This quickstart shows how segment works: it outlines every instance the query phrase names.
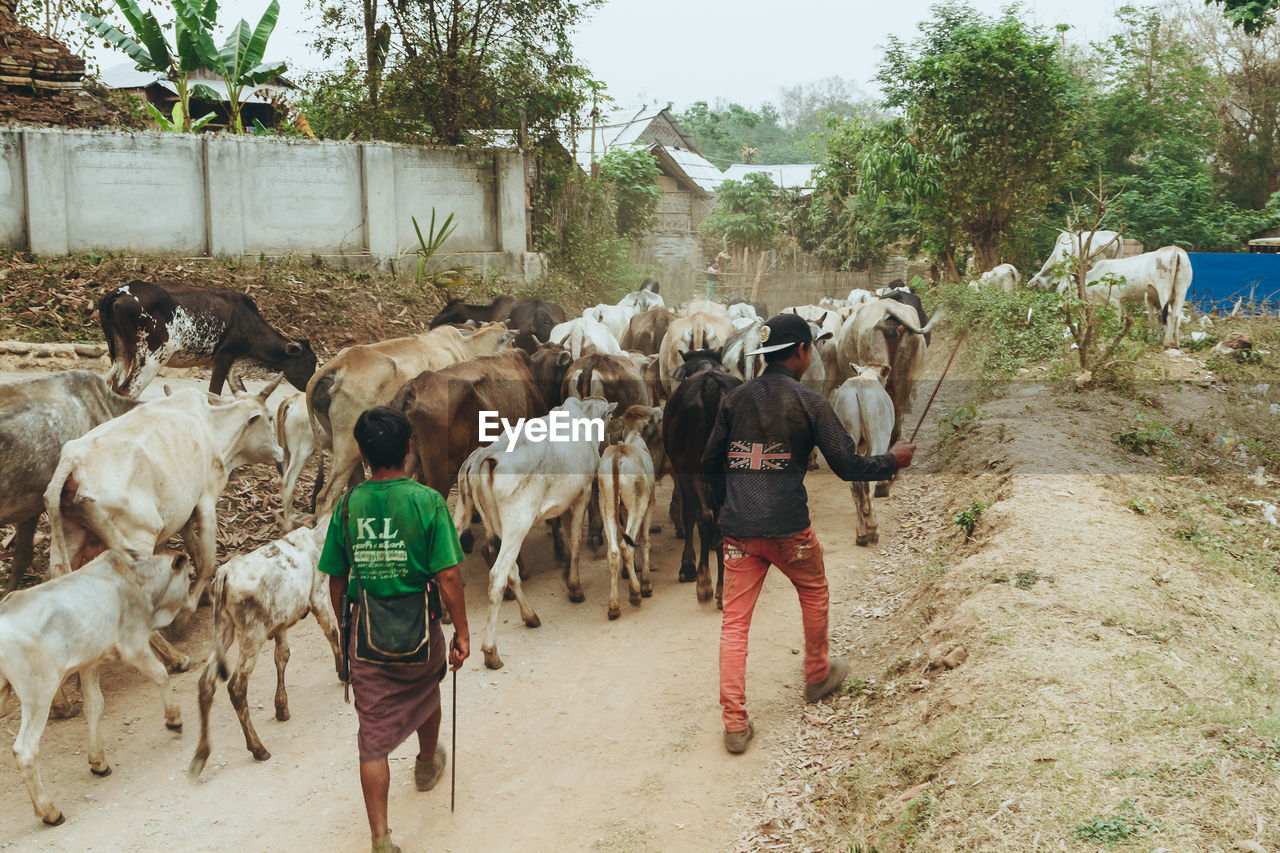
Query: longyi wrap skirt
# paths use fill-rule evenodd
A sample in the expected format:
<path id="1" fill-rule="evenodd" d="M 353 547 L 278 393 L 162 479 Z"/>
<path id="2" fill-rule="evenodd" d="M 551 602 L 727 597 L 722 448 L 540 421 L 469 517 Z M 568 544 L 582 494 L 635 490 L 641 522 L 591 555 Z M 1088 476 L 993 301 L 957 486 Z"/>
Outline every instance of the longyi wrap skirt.
<path id="1" fill-rule="evenodd" d="M 430 658 L 425 664 L 385 665 L 359 661 L 352 656 L 350 663 L 351 681 L 359 724 L 358 735 L 359 760 L 361 764 L 384 759 L 441 708 L 440 685 L 447 668 L 447 647 L 439 620 L 431 620 L 430 625 Z M 357 619 L 352 613 L 350 647 L 354 651 Z"/>

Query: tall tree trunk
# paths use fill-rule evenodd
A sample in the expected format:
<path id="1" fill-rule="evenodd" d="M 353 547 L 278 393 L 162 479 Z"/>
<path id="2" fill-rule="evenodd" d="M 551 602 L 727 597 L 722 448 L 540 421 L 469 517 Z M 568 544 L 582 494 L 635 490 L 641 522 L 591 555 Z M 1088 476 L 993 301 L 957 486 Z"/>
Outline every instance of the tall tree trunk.
<path id="1" fill-rule="evenodd" d="M 363 20 L 366 54 L 366 82 L 368 93 L 368 103 L 372 106 L 377 106 L 379 97 L 380 80 L 381 76 L 379 68 L 380 64 L 376 19 L 377 15 L 377 0 L 363 0 Z"/>
<path id="2" fill-rule="evenodd" d="M 969 236 L 974 249 L 974 260 L 980 273 L 987 271 L 1000 264 L 1000 234 L 989 231 L 973 233 Z"/>

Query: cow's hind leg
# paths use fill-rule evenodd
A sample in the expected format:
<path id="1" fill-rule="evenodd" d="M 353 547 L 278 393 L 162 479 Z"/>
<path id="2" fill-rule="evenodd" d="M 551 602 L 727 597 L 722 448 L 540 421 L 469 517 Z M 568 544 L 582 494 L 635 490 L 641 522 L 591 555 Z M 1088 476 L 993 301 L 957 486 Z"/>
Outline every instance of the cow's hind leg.
<path id="1" fill-rule="evenodd" d="M 270 759 L 270 753 L 263 745 L 253 726 L 247 702 L 247 684 L 256 665 L 257 657 L 266 640 L 265 634 L 262 628 L 244 630 L 239 637 L 239 658 L 228 680 L 227 688 L 230 699 L 242 727 L 246 742 L 246 746 L 256 760 L 263 761 Z"/>
<path id="2" fill-rule="evenodd" d="M 287 694 L 285 684 L 285 672 L 290 656 L 290 652 L 285 631 L 281 630 L 275 638 L 275 652 L 274 657 L 277 674 L 277 683 L 275 697 L 275 705 L 276 719 L 281 722 L 290 720 Z"/>
<path id="3" fill-rule="evenodd" d="M 325 636 L 333 652 L 336 672 L 341 675 L 342 667 L 342 657 L 340 633 L 338 624 L 332 608 L 327 598 L 313 596 L 311 611 Z"/>
<path id="4" fill-rule="evenodd" d="M 641 596 L 645 598 L 652 596 L 652 589 L 650 577 L 650 538 L 653 501 L 651 495 L 646 501 L 644 510 L 636 541 L 640 551 L 640 588 Z"/>
<path id="5" fill-rule="evenodd" d="M 148 642 L 140 642 L 137 649 L 132 649 L 122 646 L 118 646 L 122 659 L 137 669 L 159 688 L 165 716 L 165 724 L 168 729 L 175 731 L 181 730 L 183 726 L 180 707 L 174 697 L 168 671 Z"/>
<path id="6" fill-rule="evenodd" d="M 591 494 L 589 490 L 584 489 L 583 493 L 566 514 L 570 523 L 569 538 L 570 559 L 567 583 L 570 601 L 576 603 L 582 603 L 585 599 L 579 576 L 579 560 L 584 520 Z"/>
<path id="7" fill-rule="evenodd" d="M 13 747 L 16 763 L 30 795 L 35 813 L 48 825 L 56 826 L 64 822 L 64 817 L 47 796 L 40 775 L 38 763 L 39 744 L 48 719 L 49 708 L 57 687 L 57 682 L 45 682 L 31 695 L 21 696 L 21 723 Z"/>
<path id="8" fill-rule="evenodd" d="M 197 749 L 188 768 L 189 777 L 196 778 L 203 770 L 211 751 L 209 735 L 209 715 L 216 692 L 219 663 L 216 650 L 208 659 L 198 682 L 198 705 L 200 720 L 200 733 Z"/>
<path id="9" fill-rule="evenodd" d="M 99 681 L 99 668 L 96 664 L 85 668 L 80 673 L 81 688 L 89 734 L 88 760 L 91 772 L 95 775 L 105 777 L 112 772 L 105 758 L 105 751 L 101 741 L 100 730 L 100 723 L 104 707 L 104 700 Z"/>
<path id="10" fill-rule="evenodd" d="M 692 582 L 698 580 L 698 575 L 694 559 L 694 532 L 698 525 L 699 506 L 695 495 L 685 495 L 682 501 L 682 526 L 686 533 L 678 579 L 682 583 Z M 699 600 L 704 600 L 699 592 Z"/>
<path id="11" fill-rule="evenodd" d="M 14 556 L 5 593 L 12 592 L 18 588 L 33 560 L 34 548 L 34 535 L 36 531 L 39 515 L 27 520 L 17 523 L 13 540 Z"/>
<path id="12" fill-rule="evenodd" d="M 482 642 L 482 649 L 486 666 L 491 669 L 500 669 L 503 663 L 496 649 L 496 632 L 504 590 L 508 587 L 511 572 L 515 570 L 516 558 L 524 538 L 533 524 L 529 519 L 520 519 L 518 523 L 507 524 L 504 519 L 503 530 L 504 534 L 498 554 L 490 570 L 488 594 L 489 600 L 489 611 Z"/>

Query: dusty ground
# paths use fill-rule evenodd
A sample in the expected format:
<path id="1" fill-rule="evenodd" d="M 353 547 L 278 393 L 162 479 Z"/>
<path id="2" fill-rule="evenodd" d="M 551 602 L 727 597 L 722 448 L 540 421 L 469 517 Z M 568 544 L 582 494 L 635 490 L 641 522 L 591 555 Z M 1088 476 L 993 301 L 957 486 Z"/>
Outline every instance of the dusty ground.
<path id="1" fill-rule="evenodd" d="M 657 851 L 725 849 L 740 831 L 776 756 L 789 745 L 803 716 L 799 604 L 784 577 L 770 576 L 753 624 L 749 686 L 758 735 L 748 754 L 734 758 L 723 751 L 717 696 L 718 610 L 698 603 L 691 584 L 676 583 L 680 547 L 667 522 L 654 540 L 655 595 L 614 622 L 606 620 L 607 572 L 605 560 L 587 552 L 581 570 L 587 602 L 570 604 L 546 534 L 537 530 L 525 547 L 533 575 L 525 586 L 544 627 L 524 629 L 513 602 L 505 605 L 498 643 L 507 666 L 496 673 L 484 668 L 477 653 L 458 675 L 459 763 L 456 813 L 448 812 L 448 790 L 419 794 L 411 785 L 413 746 L 407 744 L 393 755 L 392 828 L 405 852 L 428 849 Z M 87 772 L 84 718 L 51 722 L 42 744 L 42 769 L 47 787 L 68 818 L 63 827 L 45 828 L 35 817 L 17 771 L 0 761 L 0 842 L 16 849 L 50 851 L 185 849 L 363 850 L 368 842 L 355 770 L 355 710 L 343 702 L 326 642 L 311 619 L 292 630 L 288 679 L 292 720 L 281 724 L 272 717 L 273 664 L 269 645 L 250 685 L 256 726 L 274 757 L 259 765 L 248 753 L 223 689 L 212 712 L 214 753 L 200 782 L 185 777 L 197 734 L 196 671 L 173 677 L 187 727 L 180 735 L 165 731 L 156 692 L 132 670 L 116 664 L 103 677 L 107 705 L 103 725 L 113 775 L 100 780 Z M 858 592 L 874 552 L 854 546 L 848 488 L 824 471 L 810 475 L 813 520 L 825 544 L 835 610 L 860 607 Z M 473 625 L 482 622 L 485 605 L 484 562 L 475 554 L 463 564 Z M 182 646 L 196 657 L 210 642 L 208 611 L 203 609 Z M 895 513 L 892 499 L 881 518 L 886 543 L 893 541 Z M 17 710 L 0 720 L 9 737 L 17 731 Z M 663 508 L 670 493 L 669 482 L 660 489 Z"/>

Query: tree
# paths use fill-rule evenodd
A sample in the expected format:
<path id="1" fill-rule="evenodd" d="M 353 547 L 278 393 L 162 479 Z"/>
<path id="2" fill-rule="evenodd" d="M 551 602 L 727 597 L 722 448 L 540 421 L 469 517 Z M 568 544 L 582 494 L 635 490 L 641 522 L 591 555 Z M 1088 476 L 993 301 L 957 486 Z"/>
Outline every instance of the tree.
<path id="1" fill-rule="evenodd" d="M 178 97 L 172 124 L 177 131 L 195 130 L 212 120 L 212 113 L 194 122 L 190 114 L 190 99 L 193 94 L 207 101 L 217 100 L 218 96 L 203 85 L 189 86 L 189 75 L 204 65 L 205 61 L 197 45 L 201 35 L 205 38 L 216 14 L 216 0 L 205 0 L 202 4 L 191 0 L 174 0 L 178 16 L 174 24 L 176 50 L 170 45 L 153 11 L 142 12 L 135 0 L 115 0 L 134 34 L 130 37 L 96 15 L 81 12 L 81 20 L 90 31 L 129 56 L 139 70 L 161 72 L 173 83 Z M 163 128 L 167 121 L 154 106 L 147 104 L 149 110 Z"/>
<path id="2" fill-rule="evenodd" d="M 714 106 L 699 100 L 677 118 L 681 126 L 692 135 L 698 147 L 707 158 L 724 165 L 739 162 L 767 164 L 809 162 L 813 155 L 809 142 L 810 130 L 785 126 L 777 109 L 767 101 L 756 111 L 735 103 L 717 102 Z"/>
<path id="3" fill-rule="evenodd" d="M 74 53 L 83 54 L 96 42 L 93 35 L 79 27 L 84 14 L 99 19 L 107 19 L 112 10 L 109 0 L 27 0 L 27 2 L 19 2 L 15 10 L 17 21 L 42 35 L 65 43 Z"/>
<path id="4" fill-rule="evenodd" d="M 724 239 L 734 245 L 759 250 L 775 247 L 781 228 L 781 219 L 775 201 L 779 190 L 769 176 L 761 173 L 749 173 L 742 181 L 728 180 L 721 183 L 717 191 L 717 203 L 715 209 L 699 224 L 701 229 Z"/>
<path id="5" fill-rule="evenodd" d="M 905 194 L 950 275 L 957 275 L 956 254 L 961 240 L 971 244 L 978 266 L 986 270 L 1000 263 L 1004 238 L 1018 219 L 1040 215 L 1070 158 L 1073 103 L 1069 72 L 1054 40 L 1021 20 L 1013 8 L 994 19 L 985 18 L 967 6 L 951 3 L 933 7 L 933 18 L 920 25 L 922 36 L 910 44 L 892 36 L 877 78 L 885 91 L 884 107 L 901 112 L 900 132 L 888 134 L 867 157 L 869 177 L 885 191 L 895 189 Z"/>
<path id="6" fill-rule="evenodd" d="M 1280 5 L 1280 0 L 1206 0 L 1206 4 L 1220 4 L 1223 8 L 1223 15 L 1235 26 L 1241 28 L 1248 34 L 1256 34 L 1275 24 L 1275 14 Z"/>
<path id="7" fill-rule="evenodd" d="M 656 158 L 646 150 L 616 147 L 601 159 L 600 179 L 611 184 L 615 187 L 617 231 L 620 236 L 636 238 L 649 228 L 652 223 L 658 202 L 662 194 L 657 182 L 660 171 Z"/>

